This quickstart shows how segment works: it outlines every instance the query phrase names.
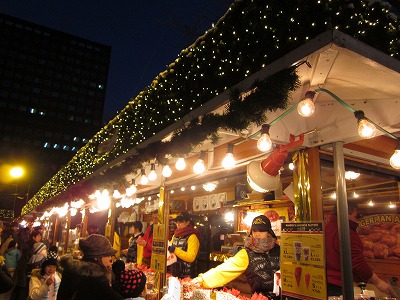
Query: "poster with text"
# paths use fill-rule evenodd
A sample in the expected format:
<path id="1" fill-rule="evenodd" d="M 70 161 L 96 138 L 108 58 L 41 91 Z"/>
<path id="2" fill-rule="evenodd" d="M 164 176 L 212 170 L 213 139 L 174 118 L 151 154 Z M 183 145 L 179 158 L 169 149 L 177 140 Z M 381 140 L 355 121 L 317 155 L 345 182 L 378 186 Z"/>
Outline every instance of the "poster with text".
<path id="1" fill-rule="evenodd" d="M 281 241 L 280 240 L 281 249 L 281 270 L 282 294 L 298 299 L 326 299 L 326 282 L 325 261 L 324 257 L 325 249 L 323 229 L 322 222 L 282 222 Z"/>

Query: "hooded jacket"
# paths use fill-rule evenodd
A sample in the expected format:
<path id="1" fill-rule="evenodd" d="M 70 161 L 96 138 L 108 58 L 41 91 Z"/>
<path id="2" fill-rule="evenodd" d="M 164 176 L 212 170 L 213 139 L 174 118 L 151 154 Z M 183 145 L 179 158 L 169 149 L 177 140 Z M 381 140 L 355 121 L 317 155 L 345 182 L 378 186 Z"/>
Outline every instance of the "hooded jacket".
<path id="1" fill-rule="evenodd" d="M 58 292 L 57 299 L 60 300 L 97 300 L 106 299 L 113 300 L 124 299 L 121 295 L 114 291 L 110 285 L 109 281 L 101 267 L 95 263 L 78 260 L 67 256 L 60 259 L 60 265 L 62 272 L 62 280 Z"/>

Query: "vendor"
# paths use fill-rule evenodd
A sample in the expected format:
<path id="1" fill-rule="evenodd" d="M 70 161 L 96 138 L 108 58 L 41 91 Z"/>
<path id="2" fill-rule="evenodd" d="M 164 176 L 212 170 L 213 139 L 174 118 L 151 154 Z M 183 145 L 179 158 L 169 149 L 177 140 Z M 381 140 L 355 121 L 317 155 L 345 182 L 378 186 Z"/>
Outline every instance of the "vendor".
<path id="1" fill-rule="evenodd" d="M 197 257 L 200 245 L 200 233 L 193 225 L 190 214 L 187 212 L 182 212 L 173 220 L 177 227 L 170 243 L 171 244 L 168 248 L 169 252 L 174 254 L 177 258 L 176 262 L 170 265 L 171 272 L 174 277 L 183 278 L 193 278 L 197 276 Z"/>
<path id="2" fill-rule="evenodd" d="M 270 219 L 263 215 L 259 215 L 253 219 L 250 234 L 245 240 L 245 248 L 241 249 L 237 254 L 216 267 L 211 269 L 205 273 L 201 274 L 191 282 L 197 283 L 206 288 L 212 288 L 221 287 L 243 274 L 247 277 L 247 280 L 251 288 L 251 293 L 261 293 L 268 296 L 273 290 L 274 284 L 274 274 L 280 267 L 280 246 L 276 244 L 276 236 L 271 227 Z"/>

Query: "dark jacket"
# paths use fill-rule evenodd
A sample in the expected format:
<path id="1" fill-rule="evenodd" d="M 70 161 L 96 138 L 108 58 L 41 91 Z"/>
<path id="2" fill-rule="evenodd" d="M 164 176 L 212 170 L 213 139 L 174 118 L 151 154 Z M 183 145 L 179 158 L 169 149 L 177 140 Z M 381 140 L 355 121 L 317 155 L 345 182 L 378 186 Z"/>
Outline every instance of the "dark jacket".
<path id="1" fill-rule="evenodd" d="M 62 275 L 62 280 L 58 292 L 57 299 L 60 300 L 107 300 L 113 300 L 124 299 L 121 295 L 114 291 L 110 285 L 109 281 L 101 267 L 94 263 L 78 260 L 71 257 L 63 257 L 60 262 L 60 264 Z"/>
<path id="2" fill-rule="evenodd" d="M 130 241 L 129 244 L 127 256 L 127 262 L 137 263 L 137 245 L 136 240 L 137 242 L 138 237 L 143 237 L 144 235 L 144 233 L 140 232 L 137 236 L 133 236 Z"/>
<path id="3" fill-rule="evenodd" d="M 189 262 L 185 261 L 177 256 L 177 262 L 173 264 L 170 266 L 172 275 L 179 278 L 194 278 L 198 275 L 197 272 L 197 257 L 193 262 Z M 172 243 L 172 245 L 183 250 L 183 251 L 187 251 L 188 249 L 188 243 L 189 237 L 193 234 L 191 233 L 187 235 L 182 237 L 173 236 Z"/>
<path id="4" fill-rule="evenodd" d="M 13 285 L 13 281 L 11 277 L 9 276 L 4 267 L 0 267 L 0 294 L 5 293 L 12 289 Z"/>
<path id="5" fill-rule="evenodd" d="M 252 289 L 252 293 L 256 292 L 258 293 L 262 293 L 267 296 L 273 290 L 274 284 L 274 274 L 280 267 L 280 245 L 276 245 L 267 253 L 258 253 L 246 248 L 249 258 L 249 265 L 245 273 L 249 283 Z"/>

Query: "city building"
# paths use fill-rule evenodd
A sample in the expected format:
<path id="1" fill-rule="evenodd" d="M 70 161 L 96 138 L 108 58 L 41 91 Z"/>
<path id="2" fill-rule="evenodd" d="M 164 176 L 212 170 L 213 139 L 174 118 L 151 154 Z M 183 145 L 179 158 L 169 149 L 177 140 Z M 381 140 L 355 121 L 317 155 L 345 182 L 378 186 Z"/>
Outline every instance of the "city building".
<path id="1" fill-rule="evenodd" d="M 24 176 L 19 179 L 2 180 L 0 188 L 0 209 L 13 210 L 16 201 L 16 207 L 20 209 L 25 203 L 28 197 L 32 195 L 75 155 L 74 154 L 102 127 L 102 119 L 111 51 L 111 47 L 56 30 L 6 15 L 0 13 L 0 132 L 0 157 L 1 173 L 7 172 L 7 166 L 19 165 L 25 169 Z M 6 174 L 1 174 L 0 178 L 6 178 Z"/>

